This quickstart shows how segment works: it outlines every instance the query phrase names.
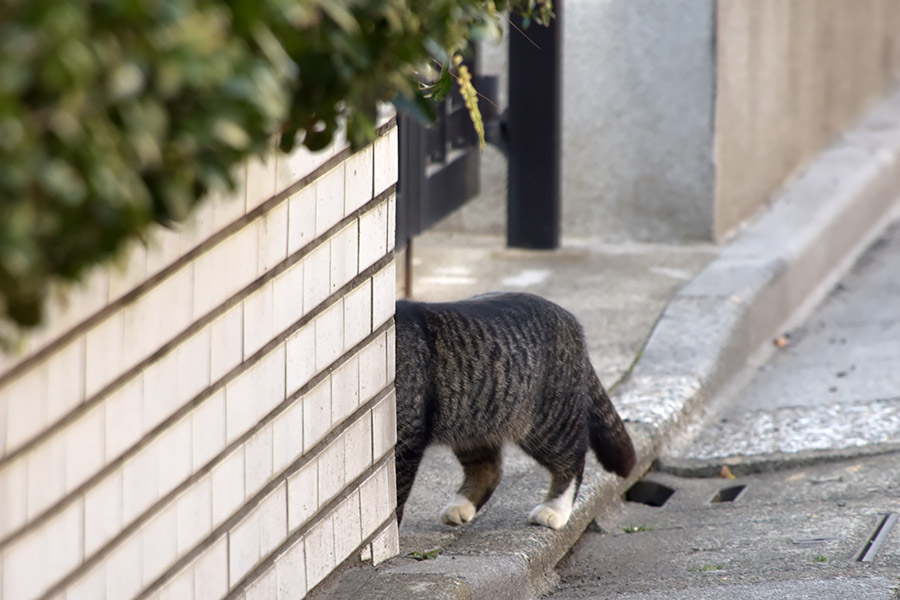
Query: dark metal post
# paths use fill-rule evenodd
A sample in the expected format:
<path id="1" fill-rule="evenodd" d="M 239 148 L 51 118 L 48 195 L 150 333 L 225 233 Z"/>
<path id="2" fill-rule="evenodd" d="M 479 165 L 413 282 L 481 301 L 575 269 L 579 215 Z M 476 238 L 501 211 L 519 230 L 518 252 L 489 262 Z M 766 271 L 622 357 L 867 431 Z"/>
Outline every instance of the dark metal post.
<path id="1" fill-rule="evenodd" d="M 557 0 L 554 4 L 555 17 L 548 28 L 534 24 L 521 32 L 522 20 L 513 16 L 509 36 L 509 105 L 507 113 L 508 149 L 507 244 L 512 247 L 543 249 L 557 248 L 560 243 L 561 197 L 560 181 L 561 125 L 561 26 L 562 0 Z"/>
<path id="2" fill-rule="evenodd" d="M 421 200 L 425 186 L 425 132 L 423 127 L 412 117 L 403 113 L 398 113 L 399 171 L 397 194 L 395 240 L 395 249 L 399 251 L 405 249 L 404 274 L 404 293 L 406 297 L 412 297 L 413 263 L 413 249 L 412 238 L 421 232 Z"/>
<path id="3" fill-rule="evenodd" d="M 421 232 L 421 200 L 425 185 L 425 148 L 423 127 L 411 116 L 398 111 L 398 147 L 400 168 L 397 189 L 396 226 L 396 246 L 398 250 L 403 248 L 407 240 Z"/>

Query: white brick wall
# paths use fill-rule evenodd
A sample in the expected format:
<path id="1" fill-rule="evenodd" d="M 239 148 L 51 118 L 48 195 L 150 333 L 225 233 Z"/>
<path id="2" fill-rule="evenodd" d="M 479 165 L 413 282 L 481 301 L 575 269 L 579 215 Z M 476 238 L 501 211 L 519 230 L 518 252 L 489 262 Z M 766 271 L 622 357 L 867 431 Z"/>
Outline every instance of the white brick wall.
<path id="1" fill-rule="evenodd" d="M 318 510 L 318 465 L 317 461 L 312 461 L 288 478 L 288 503 L 289 526 L 291 532 L 304 523 Z"/>
<path id="2" fill-rule="evenodd" d="M 307 582 L 310 587 L 314 586 L 322 580 L 328 573 L 334 569 L 337 563 L 335 555 L 334 540 L 334 528 L 332 515 L 329 515 L 309 531 L 305 537 L 306 574 Z"/>
<path id="3" fill-rule="evenodd" d="M 6 464 L 0 470 L 0 537 L 5 537 L 25 523 L 27 515 L 27 466 L 25 461 L 17 461 Z"/>
<path id="4" fill-rule="evenodd" d="M 320 236 L 340 221 L 343 215 L 344 202 L 345 164 L 340 164 L 326 174 L 316 182 L 316 225 L 315 229 L 316 235 Z"/>
<path id="5" fill-rule="evenodd" d="M 98 485 L 93 487 L 85 496 L 84 503 L 84 546 L 86 555 L 92 555 L 107 543 L 121 531 L 123 519 L 122 511 L 123 501 L 123 478 L 121 469 L 117 469 L 113 474 Z"/>
<path id="6" fill-rule="evenodd" d="M 238 197 L 215 194 L 177 231 L 155 230 L 148 246 L 133 244 L 114 268 L 98 269 L 63 302 L 50 305 L 51 320 L 28 339 L 20 356 L 0 356 L 0 597 L 9 600 L 45 595 L 72 598 L 130 598 L 142 593 L 152 598 L 301 598 L 341 562 L 363 547 L 377 560 L 397 551 L 391 447 L 396 433 L 392 389 L 394 274 L 392 257 L 397 130 L 389 123 L 374 145 L 352 155 L 342 142 L 317 155 L 303 150 L 247 162 L 239 172 Z"/>
<path id="7" fill-rule="evenodd" d="M 376 195 L 380 194 L 392 186 L 397 181 L 398 173 L 398 134 L 396 128 L 390 130 L 385 137 L 377 141 L 374 145 L 374 188 L 373 193 Z"/>
<path id="8" fill-rule="evenodd" d="M 359 395 L 359 360 L 356 356 L 333 371 L 331 377 L 331 424 L 339 423 L 352 414 L 358 405 Z"/>
<path id="9" fill-rule="evenodd" d="M 306 591 L 305 544 L 303 538 L 300 538 L 280 556 L 275 560 L 276 592 L 274 599 L 279 600 L 289 600 L 302 596 Z"/>
<path id="10" fill-rule="evenodd" d="M 307 186 L 292 196 L 288 202 L 289 215 L 288 238 L 288 253 L 293 254 L 312 241 L 315 235 L 316 213 L 316 199 L 315 186 Z"/>
<path id="11" fill-rule="evenodd" d="M 178 555 L 182 555 L 194 547 L 212 531 L 212 477 L 208 475 L 200 479 L 198 483 L 182 493 L 175 501 L 176 511 L 176 547 Z"/>
<path id="12" fill-rule="evenodd" d="M 294 393 L 302 386 L 306 384 L 315 373 L 315 322 L 313 321 L 302 327 L 288 338 L 285 343 L 286 347 L 286 393 L 290 395 Z"/>
<path id="13" fill-rule="evenodd" d="M 224 597 L 228 589 L 228 541 L 227 536 L 223 536 L 193 562 L 194 580 L 194 599 L 199 600 L 212 600 Z"/>
<path id="14" fill-rule="evenodd" d="M 346 163 L 345 170 L 345 184 L 344 213 L 349 214 L 360 208 L 373 197 L 373 148 L 369 146 L 349 158 Z"/>
<path id="15" fill-rule="evenodd" d="M 244 492 L 245 472 L 244 447 L 240 446 L 223 460 L 213 469 L 211 477 L 212 491 L 212 512 L 213 526 L 217 527 L 242 505 L 245 496 Z"/>

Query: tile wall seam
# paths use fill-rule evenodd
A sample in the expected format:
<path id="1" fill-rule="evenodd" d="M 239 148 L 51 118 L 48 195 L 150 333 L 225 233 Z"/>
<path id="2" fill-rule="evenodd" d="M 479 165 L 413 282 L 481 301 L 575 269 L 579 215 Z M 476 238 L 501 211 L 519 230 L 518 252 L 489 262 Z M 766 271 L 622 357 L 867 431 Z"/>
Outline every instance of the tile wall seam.
<path id="1" fill-rule="evenodd" d="M 376 461 L 362 474 L 351 482 L 336 496 L 317 512 L 316 516 L 305 523 L 293 532 L 289 532 L 284 541 L 264 558 L 262 558 L 250 572 L 232 588 L 226 598 L 236 600 L 251 585 L 263 576 L 274 563 L 276 558 L 286 551 L 295 542 L 306 535 L 317 525 L 335 512 L 342 502 L 350 496 L 371 476 L 390 462 L 393 450 Z M 366 545 L 370 543 L 390 526 L 395 514 L 393 509 L 387 518 L 351 552 L 350 557 Z"/>
<path id="2" fill-rule="evenodd" d="M 176 561 L 164 574 L 176 573 L 223 537 L 249 514 L 278 486 L 286 483 L 289 477 L 301 470 L 354 423 L 362 415 L 391 393 L 394 385 L 388 384 L 383 390 L 356 411 L 310 450 L 275 476 L 251 497 L 243 502 L 237 510 L 216 527 L 200 542 Z M 194 483 L 209 473 L 204 473 L 192 476 L 155 503 L 87 560 L 82 559 L 78 566 L 50 588 L 46 595 L 51 596 L 62 591 L 84 573 L 89 571 L 113 553 L 144 525 L 160 514 L 173 501 Z M 335 506 L 352 492 L 350 485 L 356 482 L 362 482 L 393 455 L 392 448 L 349 484 L 345 485 L 339 493 L 327 503 L 325 507 Z M 248 432 L 246 439 L 240 438 L 228 449 L 221 454 L 219 458 L 227 457 L 232 451 L 250 438 L 253 432 Z M 321 508 L 315 516 L 299 527 L 297 531 L 308 531 L 311 527 L 310 523 L 320 521 Z M 259 426 L 265 426 L 268 422 L 261 422 Z M 214 466 L 209 468 L 210 473 Z"/>
<path id="3" fill-rule="evenodd" d="M 289 531 L 282 542 L 257 563 L 239 582 L 230 587 L 229 598 L 235 593 L 239 594 L 238 590 L 244 591 L 254 581 L 247 581 L 252 578 L 257 579 L 268 570 L 265 566 L 273 566 L 276 558 L 285 552 L 295 542 L 306 535 L 312 529 L 330 515 L 371 476 L 390 462 L 393 455 L 393 449 L 370 465 L 366 470 L 342 489 L 340 493 L 319 509 L 313 517 L 293 531 Z M 249 501 L 236 513 L 214 531 L 204 543 L 210 540 L 214 541 L 229 531 L 253 510 L 278 485 L 268 486 L 254 497 L 255 503 L 251 506 Z M 188 557 L 196 551 L 198 557 L 201 553 L 198 546 L 179 560 L 137 595 L 137 600 L 142 600 L 150 596 L 160 589 L 183 568 L 197 556 Z M 392 512 L 386 521 L 379 526 L 379 531 L 388 526 L 394 513 Z M 279 484 L 286 482 L 286 475 L 284 480 L 272 482 Z M 229 527 L 225 526 L 234 519 L 234 522 Z"/>

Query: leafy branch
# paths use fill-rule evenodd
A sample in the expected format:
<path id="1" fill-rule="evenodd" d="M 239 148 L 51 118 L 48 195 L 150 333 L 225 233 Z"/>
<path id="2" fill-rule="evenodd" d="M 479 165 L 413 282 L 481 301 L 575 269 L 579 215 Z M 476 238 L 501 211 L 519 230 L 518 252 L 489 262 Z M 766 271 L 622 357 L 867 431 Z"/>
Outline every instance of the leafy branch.
<path id="1" fill-rule="evenodd" d="M 452 58 L 474 41 L 497 35 L 504 10 L 524 15 L 526 19 L 546 24 L 552 16 L 550 0 L 168 0 L 164 2 L 112 0 L 60 3 L 55 0 L 7 0 L 0 9 L 0 323 L 24 326 L 39 324 L 50 281 L 78 281 L 89 267 L 114 257 L 128 240 L 144 237 L 152 224 L 170 224 L 185 219 L 210 189 L 234 188 L 233 171 L 249 157 L 264 154 L 276 135 L 283 151 L 301 144 L 314 151 L 328 146 L 341 126 L 354 148 L 374 139 L 377 108 L 384 101 L 427 103 L 420 76 L 435 59 L 450 70 Z M 468 107 L 473 101 L 471 82 L 461 64 L 456 75 Z"/>

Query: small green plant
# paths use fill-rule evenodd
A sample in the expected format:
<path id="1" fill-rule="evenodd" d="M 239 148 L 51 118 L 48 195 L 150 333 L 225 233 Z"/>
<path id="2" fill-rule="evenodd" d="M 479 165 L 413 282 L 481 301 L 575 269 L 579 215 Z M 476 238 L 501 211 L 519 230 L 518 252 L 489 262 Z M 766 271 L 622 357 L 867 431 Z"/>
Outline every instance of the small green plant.
<path id="1" fill-rule="evenodd" d="M 432 560 L 436 558 L 441 554 L 442 550 L 437 548 L 429 550 L 421 551 L 412 551 L 406 555 L 419 561 Z"/>
<path id="2" fill-rule="evenodd" d="M 828 562 L 829 559 L 826 556 L 822 555 L 815 555 L 812 560 L 816 563 L 823 563 Z"/>
<path id="3" fill-rule="evenodd" d="M 653 530 L 651 526 L 645 525 L 637 525 L 633 526 L 624 526 L 620 528 L 623 532 L 628 534 L 640 532 L 649 532 Z"/>
<path id="4" fill-rule="evenodd" d="M 721 571 L 725 569 L 724 565 L 720 564 L 704 564 L 697 566 L 697 565 L 689 567 L 689 570 L 693 572 L 702 572 L 717 571 Z"/>

